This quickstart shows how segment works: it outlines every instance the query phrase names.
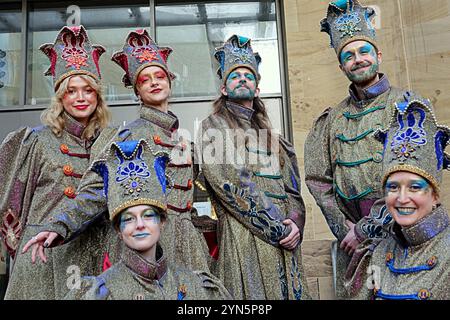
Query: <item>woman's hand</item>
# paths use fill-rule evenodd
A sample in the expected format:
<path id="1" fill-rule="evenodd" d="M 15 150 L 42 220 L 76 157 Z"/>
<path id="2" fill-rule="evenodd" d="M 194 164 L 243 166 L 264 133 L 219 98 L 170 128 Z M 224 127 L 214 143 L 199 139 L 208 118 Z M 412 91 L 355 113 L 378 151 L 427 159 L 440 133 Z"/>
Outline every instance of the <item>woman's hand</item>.
<path id="1" fill-rule="evenodd" d="M 36 253 L 38 253 L 40 258 L 44 263 L 47 262 L 47 259 L 44 252 L 44 248 L 50 247 L 53 242 L 59 235 L 58 233 L 45 231 L 46 232 L 41 232 L 32 238 L 26 243 L 22 251 L 22 254 L 26 253 L 31 246 L 32 248 L 32 263 L 34 264 L 36 260 Z"/>
<path id="2" fill-rule="evenodd" d="M 350 229 L 345 238 L 341 241 L 340 248 L 344 250 L 351 257 L 359 244 L 359 242 L 356 237 L 355 232 L 355 224 L 348 220 L 346 220 L 346 224 Z"/>
<path id="3" fill-rule="evenodd" d="M 299 229 L 295 223 L 290 219 L 287 219 L 283 221 L 284 226 L 285 225 L 289 225 L 291 227 L 291 231 L 288 236 L 279 242 L 280 245 L 289 250 L 293 250 L 296 248 L 300 241 L 300 233 Z"/>

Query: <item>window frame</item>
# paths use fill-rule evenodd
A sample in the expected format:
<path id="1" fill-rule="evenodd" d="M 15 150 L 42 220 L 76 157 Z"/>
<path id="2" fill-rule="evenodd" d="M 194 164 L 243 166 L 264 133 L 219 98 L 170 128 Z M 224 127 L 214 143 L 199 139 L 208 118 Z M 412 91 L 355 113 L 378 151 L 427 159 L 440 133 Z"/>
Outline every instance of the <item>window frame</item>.
<path id="1" fill-rule="evenodd" d="M 276 21 L 280 75 L 281 94 L 263 94 L 260 98 L 277 98 L 281 100 L 282 110 L 281 121 L 284 136 L 290 141 L 293 141 L 293 134 L 291 122 L 292 118 L 290 105 L 287 66 L 287 54 L 284 11 L 281 0 L 274 0 L 275 6 Z M 27 96 L 31 72 L 29 62 L 28 34 L 29 22 L 30 4 L 38 0 L 10 0 L 8 4 L 21 4 L 22 19 L 21 28 L 21 48 L 22 46 L 21 59 L 20 76 L 19 105 L 13 106 L 6 106 L 0 107 L 0 113 L 5 112 L 24 111 L 33 110 L 33 111 L 46 109 L 48 105 L 44 104 L 37 104 L 35 105 L 27 104 Z M 159 3 L 166 5 L 181 3 L 187 4 L 185 1 L 175 0 L 162 1 L 152 0 L 148 0 L 150 24 L 150 34 L 156 41 L 156 5 Z M 179 97 L 170 99 L 170 103 L 197 102 L 213 101 L 216 96 L 199 96 L 197 97 Z M 135 106 L 139 103 L 136 100 L 112 101 L 107 104 L 112 107 L 119 106 Z M 237 0 L 215 0 L 215 2 L 242 2 Z M 101 5 L 102 1 L 93 0 L 92 5 Z M 257 0 L 245 0 L 245 2 L 260 2 Z M 47 2 L 60 2 L 56 0 L 47 0 Z M 195 0 L 191 3 L 197 3 Z"/>

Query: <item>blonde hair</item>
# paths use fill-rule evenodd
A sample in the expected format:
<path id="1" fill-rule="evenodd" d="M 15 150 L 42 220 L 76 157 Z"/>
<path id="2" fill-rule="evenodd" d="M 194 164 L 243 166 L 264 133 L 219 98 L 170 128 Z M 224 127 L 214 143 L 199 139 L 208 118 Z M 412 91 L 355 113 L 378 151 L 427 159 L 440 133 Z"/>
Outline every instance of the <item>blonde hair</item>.
<path id="1" fill-rule="evenodd" d="M 102 86 L 91 77 L 87 75 L 79 74 L 81 75 L 75 75 L 80 77 L 87 82 L 90 87 L 96 91 L 97 95 L 97 106 L 94 112 L 91 116 L 88 124 L 82 135 L 82 138 L 90 140 L 94 137 L 97 131 L 106 128 L 111 119 L 111 113 L 104 99 Z M 69 82 L 73 75 L 63 80 L 59 86 L 53 98 L 49 107 L 42 112 L 41 117 L 41 122 L 45 125 L 49 126 L 54 134 L 58 137 L 61 137 L 63 131 L 65 126 L 65 122 L 63 117 L 64 109 L 62 100 L 68 89 Z"/>

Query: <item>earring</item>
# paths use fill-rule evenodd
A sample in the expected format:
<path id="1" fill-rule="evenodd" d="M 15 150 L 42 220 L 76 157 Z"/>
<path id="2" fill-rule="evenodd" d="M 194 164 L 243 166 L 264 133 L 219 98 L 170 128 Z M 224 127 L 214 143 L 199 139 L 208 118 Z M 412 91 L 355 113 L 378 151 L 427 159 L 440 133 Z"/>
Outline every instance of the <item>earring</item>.
<path id="1" fill-rule="evenodd" d="M 432 209 L 433 211 L 436 210 L 437 206 L 438 205 L 432 205 Z"/>

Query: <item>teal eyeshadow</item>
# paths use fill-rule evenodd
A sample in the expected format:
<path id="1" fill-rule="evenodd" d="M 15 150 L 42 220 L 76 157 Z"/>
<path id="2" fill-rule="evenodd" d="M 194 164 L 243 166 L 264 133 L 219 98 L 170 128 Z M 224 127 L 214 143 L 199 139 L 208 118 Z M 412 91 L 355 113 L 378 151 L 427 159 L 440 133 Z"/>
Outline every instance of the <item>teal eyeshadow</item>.
<path id="1" fill-rule="evenodd" d="M 368 45 L 363 45 L 365 46 L 361 47 L 359 51 L 362 53 L 368 53 L 372 51 L 374 49 L 372 45 L 366 44 Z"/>
<path id="2" fill-rule="evenodd" d="M 412 186 L 416 186 L 420 188 L 421 189 L 425 189 L 430 185 L 424 180 L 419 180 L 414 182 L 413 181 Z"/>

